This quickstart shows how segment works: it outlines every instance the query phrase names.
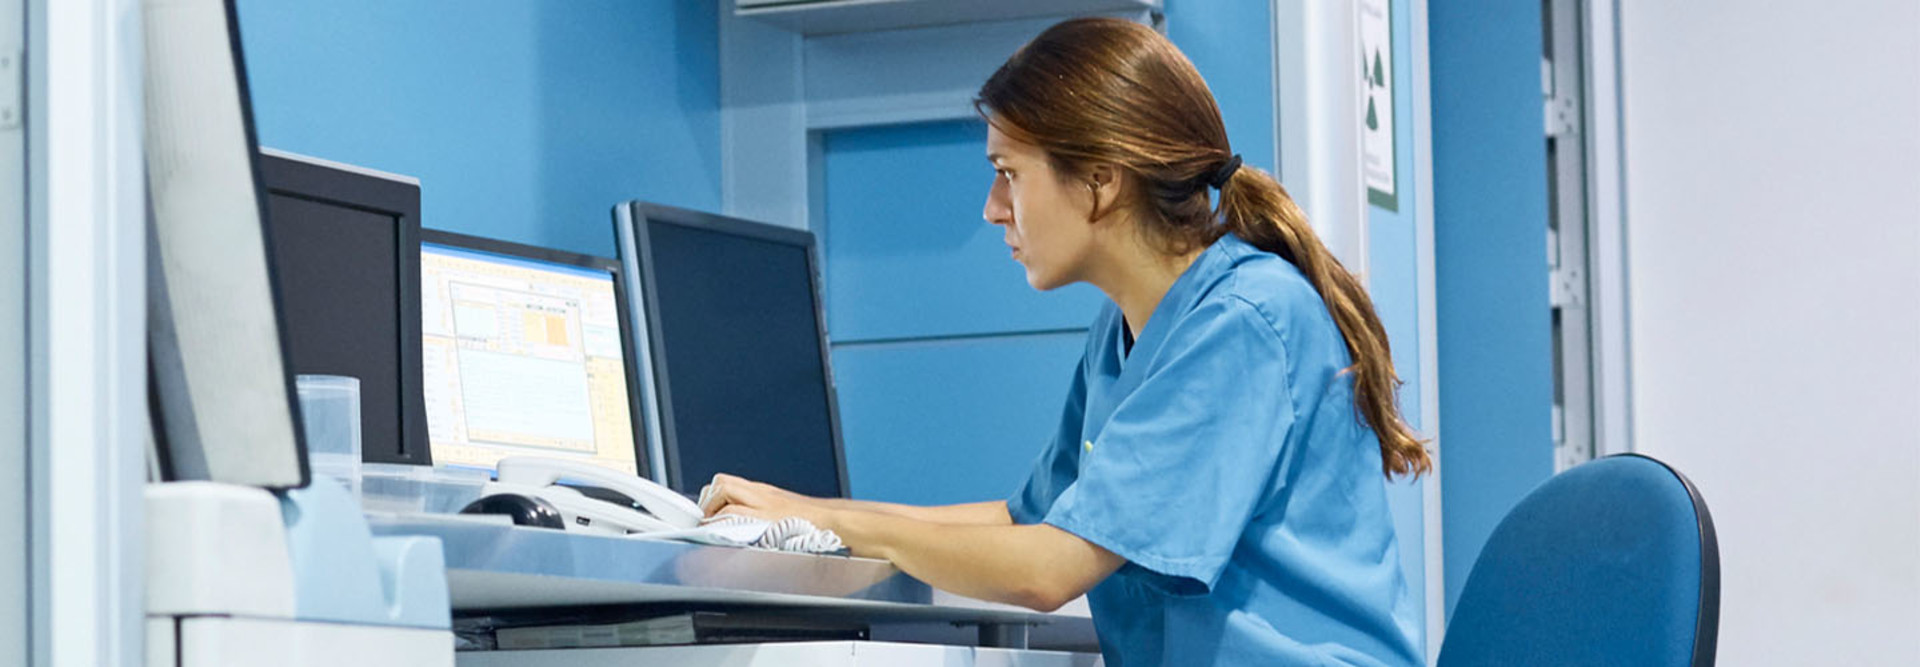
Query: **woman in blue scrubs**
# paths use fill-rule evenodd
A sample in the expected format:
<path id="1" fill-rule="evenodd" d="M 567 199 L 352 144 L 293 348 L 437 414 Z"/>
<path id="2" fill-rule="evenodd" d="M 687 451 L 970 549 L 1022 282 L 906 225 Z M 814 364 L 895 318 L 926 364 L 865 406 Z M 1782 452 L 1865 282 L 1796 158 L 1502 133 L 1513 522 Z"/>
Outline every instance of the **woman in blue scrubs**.
<path id="1" fill-rule="evenodd" d="M 1387 477 L 1425 473 L 1431 460 L 1395 407 L 1397 385 L 1385 333 L 1362 286 L 1328 253 L 1279 182 L 1233 155 L 1213 96 L 1189 61 L 1164 37 L 1138 23 L 1084 18 L 1054 26 L 1013 55 L 982 87 L 976 105 L 990 125 L 986 152 L 995 174 L 984 210 L 1037 290 L 1091 282 L 1112 300 L 1094 322 L 1053 441 L 1009 500 L 931 508 L 811 497 L 723 474 L 703 494 L 707 512 L 802 518 L 837 532 L 856 554 L 885 558 L 924 582 L 959 594 L 1049 611 L 1086 594 L 1107 664 L 1420 665 L 1415 596 L 1402 577 L 1384 486 Z"/>

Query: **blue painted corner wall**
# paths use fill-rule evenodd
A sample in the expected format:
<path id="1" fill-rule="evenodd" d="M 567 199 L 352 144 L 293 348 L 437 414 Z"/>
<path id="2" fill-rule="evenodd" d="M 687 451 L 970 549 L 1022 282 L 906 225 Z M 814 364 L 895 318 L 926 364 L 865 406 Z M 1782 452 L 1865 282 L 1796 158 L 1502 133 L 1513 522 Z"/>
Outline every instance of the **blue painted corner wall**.
<path id="1" fill-rule="evenodd" d="M 1522 496 L 1552 474 L 1551 407 L 1552 396 L 1551 327 L 1546 278 L 1547 177 L 1540 67 L 1542 41 L 1540 5 L 1536 2 L 1433 3 L 1429 6 L 1435 257 L 1438 329 L 1446 594 L 1449 615 L 1479 551 L 1497 524 Z"/>
<path id="2" fill-rule="evenodd" d="M 526 2 L 519 0 L 469 0 L 455 3 L 367 0 L 316 2 L 239 0 L 237 6 L 260 145 L 420 178 L 424 226 L 604 256 L 615 254 L 610 209 L 620 201 L 637 198 L 702 210 L 718 210 L 720 203 L 718 5 L 711 0 Z"/>

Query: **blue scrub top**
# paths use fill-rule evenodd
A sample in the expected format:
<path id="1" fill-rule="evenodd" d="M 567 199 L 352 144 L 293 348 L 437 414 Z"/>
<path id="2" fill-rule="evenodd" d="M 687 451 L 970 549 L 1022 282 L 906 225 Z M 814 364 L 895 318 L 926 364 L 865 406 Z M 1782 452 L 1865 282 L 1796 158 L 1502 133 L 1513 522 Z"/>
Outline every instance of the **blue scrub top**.
<path id="1" fill-rule="evenodd" d="M 1111 303 L 1095 321 L 1055 439 L 1007 508 L 1017 524 L 1048 523 L 1122 556 L 1128 563 L 1087 595 L 1107 665 L 1421 665 L 1415 599 L 1402 576 L 1377 439 L 1355 412 L 1345 342 L 1318 293 L 1292 264 L 1228 234 L 1203 252 L 1166 293 L 1130 351 L 1123 315 Z"/>

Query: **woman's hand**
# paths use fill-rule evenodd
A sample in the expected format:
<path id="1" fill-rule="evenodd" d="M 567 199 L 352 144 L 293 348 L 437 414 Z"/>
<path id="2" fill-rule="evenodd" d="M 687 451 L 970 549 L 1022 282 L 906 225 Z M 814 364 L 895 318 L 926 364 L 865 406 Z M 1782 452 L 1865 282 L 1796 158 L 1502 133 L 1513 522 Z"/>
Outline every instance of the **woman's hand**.
<path id="1" fill-rule="evenodd" d="M 803 518 L 823 529 L 832 529 L 827 523 L 830 510 L 816 499 L 770 485 L 726 474 L 718 474 L 701 492 L 698 505 L 707 517 L 723 514 L 733 514 L 772 521 L 790 517 Z"/>

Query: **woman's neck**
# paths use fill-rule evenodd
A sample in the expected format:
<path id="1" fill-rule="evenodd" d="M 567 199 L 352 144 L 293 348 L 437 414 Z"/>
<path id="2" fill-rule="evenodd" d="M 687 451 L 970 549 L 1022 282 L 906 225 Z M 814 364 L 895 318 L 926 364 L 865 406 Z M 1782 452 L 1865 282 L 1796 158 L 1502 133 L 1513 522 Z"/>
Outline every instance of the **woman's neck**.
<path id="1" fill-rule="evenodd" d="M 1104 292 L 1121 310 L 1134 340 L 1138 341 L 1142 331 L 1171 287 L 1205 248 L 1196 249 L 1177 255 L 1169 255 L 1154 249 L 1146 242 L 1134 240 L 1127 243 L 1115 244 L 1107 254 L 1106 270 L 1088 280 Z"/>

